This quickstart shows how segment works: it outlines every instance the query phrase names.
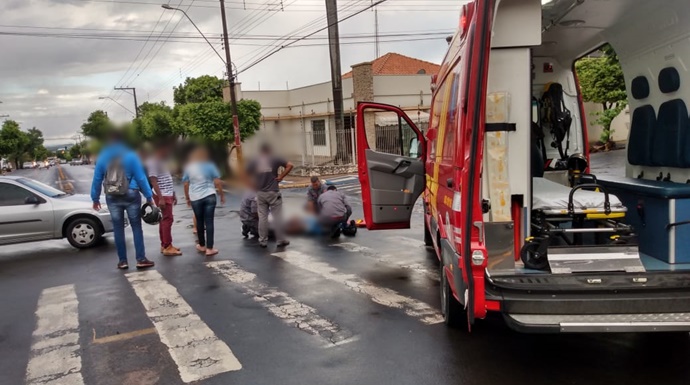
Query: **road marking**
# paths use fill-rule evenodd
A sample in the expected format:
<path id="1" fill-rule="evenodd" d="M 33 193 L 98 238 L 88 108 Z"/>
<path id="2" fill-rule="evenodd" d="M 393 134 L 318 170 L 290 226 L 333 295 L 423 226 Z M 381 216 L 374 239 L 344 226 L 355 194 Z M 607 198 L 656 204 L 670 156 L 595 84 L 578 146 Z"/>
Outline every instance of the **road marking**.
<path id="1" fill-rule="evenodd" d="M 66 285 L 44 289 L 39 298 L 36 312 L 37 322 L 32 338 L 31 357 L 27 365 L 26 381 L 27 385 L 56 385 L 60 384 L 69 385 L 83 385 L 84 383 L 81 373 L 82 362 L 79 353 L 80 348 L 79 339 L 78 302 L 74 285 Z"/>
<path id="2" fill-rule="evenodd" d="M 438 270 L 432 270 L 422 264 L 416 263 L 406 263 L 398 258 L 389 255 L 381 254 L 371 248 L 350 242 L 341 242 L 330 246 L 338 247 L 353 253 L 358 253 L 374 259 L 378 262 L 387 265 L 395 266 L 403 269 L 410 270 L 415 273 L 422 275 L 427 278 L 439 282 L 440 280 L 440 276 Z"/>
<path id="3" fill-rule="evenodd" d="M 239 370 L 243 367 L 227 345 L 216 336 L 213 332 L 199 317 L 173 286 L 168 283 L 156 270 L 125 274 L 144 306 L 149 317 L 157 330 L 161 340 L 167 347 L 172 358 L 177 365 L 182 381 L 187 383 L 204 379 L 226 372 Z"/>
<path id="4" fill-rule="evenodd" d="M 403 236 L 389 236 L 386 238 L 388 238 L 396 242 L 402 243 L 412 247 L 420 248 L 424 248 L 426 247 L 423 241 L 414 238 Z"/>
<path id="5" fill-rule="evenodd" d="M 346 181 L 354 180 L 358 180 L 358 176 L 350 175 L 351 176 L 347 176 L 333 179 L 327 179 L 327 183 L 336 183 Z"/>
<path id="6" fill-rule="evenodd" d="M 123 333 L 104 337 L 96 338 L 96 332 L 93 328 L 93 337 L 92 344 L 103 344 L 117 341 L 121 341 L 130 339 L 145 335 L 158 333 L 155 328 L 148 328 L 125 333 Z"/>
<path id="7" fill-rule="evenodd" d="M 318 314 L 315 309 L 292 298 L 286 293 L 269 286 L 257 280 L 255 274 L 244 270 L 232 261 L 207 262 L 207 267 L 234 283 L 241 285 L 244 292 L 252 296 L 255 301 L 264 307 L 272 314 L 291 326 L 295 327 L 309 334 L 317 336 L 325 341 L 327 347 L 345 344 L 354 340 L 352 333 Z"/>
<path id="8" fill-rule="evenodd" d="M 326 279 L 342 284 L 351 290 L 368 296 L 374 302 L 392 308 L 401 309 L 408 315 L 413 317 L 426 324 L 435 324 L 443 322 L 443 317 L 437 310 L 425 303 L 400 294 L 394 290 L 377 286 L 370 282 L 351 274 L 340 273 L 337 269 L 306 254 L 296 251 L 290 250 L 288 251 L 274 253 L 271 254 L 282 259 L 287 262 L 303 269 L 319 275 Z"/>
<path id="9" fill-rule="evenodd" d="M 361 186 L 357 185 L 349 185 L 345 186 L 339 187 L 337 189 L 340 191 L 347 191 L 349 192 L 354 191 L 361 190 Z"/>

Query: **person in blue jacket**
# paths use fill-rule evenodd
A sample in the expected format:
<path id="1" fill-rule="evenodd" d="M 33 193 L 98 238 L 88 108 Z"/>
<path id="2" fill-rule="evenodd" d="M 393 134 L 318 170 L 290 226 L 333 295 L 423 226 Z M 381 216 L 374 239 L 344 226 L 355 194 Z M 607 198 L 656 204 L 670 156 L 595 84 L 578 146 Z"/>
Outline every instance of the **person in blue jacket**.
<path id="1" fill-rule="evenodd" d="M 113 222 L 115 243 L 119 260 L 118 269 L 129 269 L 125 239 L 125 221 L 124 216 L 126 212 L 132 231 L 134 241 L 137 264 L 137 269 L 149 268 L 154 266 L 154 262 L 150 261 L 146 257 L 141 217 L 141 195 L 143 195 L 149 204 L 154 205 L 152 191 L 141 161 L 137 154 L 124 143 L 123 136 L 121 132 L 113 132 L 111 136 L 109 142 L 100 152 L 96 165 L 91 190 L 91 197 L 94 210 L 101 210 L 101 200 L 102 185 L 110 166 L 111 162 L 119 161 L 129 183 L 129 188 L 124 195 L 106 195 L 106 203 Z"/>

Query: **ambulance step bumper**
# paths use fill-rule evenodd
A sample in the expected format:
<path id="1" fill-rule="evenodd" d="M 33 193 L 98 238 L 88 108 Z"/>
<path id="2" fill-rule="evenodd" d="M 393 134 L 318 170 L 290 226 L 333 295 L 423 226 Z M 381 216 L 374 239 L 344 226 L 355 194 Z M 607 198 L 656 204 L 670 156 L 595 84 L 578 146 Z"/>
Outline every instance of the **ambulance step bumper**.
<path id="1" fill-rule="evenodd" d="M 690 331 L 690 313 L 650 313 L 646 314 L 596 314 L 572 315 L 504 314 L 505 320 L 511 328 L 521 332 L 566 333 L 622 332 L 659 332 Z"/>

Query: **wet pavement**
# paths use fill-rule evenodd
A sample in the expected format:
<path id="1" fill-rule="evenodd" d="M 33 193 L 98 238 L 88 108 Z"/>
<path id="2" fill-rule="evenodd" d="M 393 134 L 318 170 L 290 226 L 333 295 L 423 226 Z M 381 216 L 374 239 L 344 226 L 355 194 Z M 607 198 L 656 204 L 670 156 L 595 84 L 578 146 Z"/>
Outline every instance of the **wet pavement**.
<path id="1" fill-rule="evenodd" d="M 191 212 L 182 201 L 175 208 L 174 240 L 185 254 L 176 258 L 158 255 L 157 227 L 144 225 L 148 254 L 158 265 L 146 273 L 115 270 L 117 259 L 110 235 L 104 245 L 88 250 L 75 250 L 64 240 L 0 247 L 0 384 L 185 384 L 435 384 L 686 384 L 690 379 L 690 337 L 686 334 L 644 334 L 524 335 L 509 330 L 498 315 L 478 322 L 472 332 L 450 329 L 438 322 L 439 302 L 438 264 L 433 253 L 422 246 L 422 211 L 416 210 L 410 230 L 375 232 L 360 230 L 355 238 L 327 239 L 294 238 L 285 252 L 276 251 L 274 243 L 262 250 L 256 241 L 242 239 L 237 216 L 238 196 L 228 193 L 228 204 L 217 209 L 216 237 L 220 255 L 208 259 L 194 252 L 194 237 L 190 230 Z M 93 166 L 62 166 L 76 193 L 88 193 Z M 303 200 L 303 190 L 284 190 L 286 204 L 296 206 Z M 361 217 L 361 200 L 355 187 L 349 193 L 357 218 Z M 57 177 L 54 169 L 30 175 L 48 182 Z M 130 262 L 134 246 L 129 242 Z"/>

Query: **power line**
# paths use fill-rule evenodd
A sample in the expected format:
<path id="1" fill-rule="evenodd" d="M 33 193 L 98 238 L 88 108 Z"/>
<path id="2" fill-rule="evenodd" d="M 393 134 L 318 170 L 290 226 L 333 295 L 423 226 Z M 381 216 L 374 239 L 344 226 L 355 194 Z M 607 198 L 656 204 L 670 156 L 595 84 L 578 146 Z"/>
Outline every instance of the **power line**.
<path id="1" fill-rule="evenodd" d="M 238 74 L 244 72 L 267 59 L 285 48 L 327 29 L 330 25 L 325 26 L 327 27 L 322 27 L 311 33 L 299 39 L 293 41 L 285 45 L 279 47 L 270 52 L 259 59 L 250 64 L 241 70 L 238 70 Z M 388 0 L 380 0 L 356 12 L 338 20 L 336 23 L 340 23 L 360 14 L 370 9 L 387 1 Z"/>

